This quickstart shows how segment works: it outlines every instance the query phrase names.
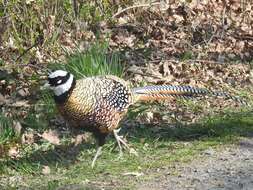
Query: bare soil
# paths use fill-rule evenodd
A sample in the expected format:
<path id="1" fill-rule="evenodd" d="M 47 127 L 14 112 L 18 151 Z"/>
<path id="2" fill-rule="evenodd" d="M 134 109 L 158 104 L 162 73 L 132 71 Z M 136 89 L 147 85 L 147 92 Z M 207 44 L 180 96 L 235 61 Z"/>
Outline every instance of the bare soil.
<path id="1" fill-rule="evenodd" d="M 200 157 L 190 163 L 176 165 L 174 174 L 171 174 L 170 171 L 165 171 L 163 176 L 157 179 L 155 179 L 144 184 L 139 184 L 136 189 L 141 190 L 149 190 L 153 189 L 160 190 L 227 190 L 253 190 L 253 138 L 244 138 L 246 139 L 240 140 L 238 144 L 232 145 L 225 147 L 220 150 L 216 150 L 210 149 L 203 152 Z"/>

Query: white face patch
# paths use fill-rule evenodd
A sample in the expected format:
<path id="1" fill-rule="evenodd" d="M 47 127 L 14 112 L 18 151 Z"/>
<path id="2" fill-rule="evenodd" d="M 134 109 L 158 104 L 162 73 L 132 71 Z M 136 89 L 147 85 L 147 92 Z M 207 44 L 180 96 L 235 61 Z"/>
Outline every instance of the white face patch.
<path id="1" fill-rule="evenodd" d="M 56 96 L 59 96 L 70 90 L 71 87 L 74 80 L 74 76 L 71 74 L 70 73 L 70 78 L 64 83 L 58 86 L 52 87 L 51 88 Z M 59 76 L 58 74 L 57 76 Z"/>
<path id="2" fill-rule="evenodd" d="M 58 83 L 56 84 L 60 84 L 62 81 L 62 80 L 60 80 L 56 82 Z"/>
<path id="3" fill-rule="evenodd" d="M 67 72 L 62 70 L 57 70 L 55 71 L 48 76 L 49 78 L 53 78 L 61 76 L 63 77 L 67 75 Z"/>

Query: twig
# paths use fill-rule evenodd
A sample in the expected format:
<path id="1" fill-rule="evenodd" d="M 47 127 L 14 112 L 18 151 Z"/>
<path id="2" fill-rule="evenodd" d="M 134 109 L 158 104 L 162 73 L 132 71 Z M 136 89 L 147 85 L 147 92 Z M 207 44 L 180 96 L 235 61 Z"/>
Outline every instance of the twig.
<path id="1" fill-rule="evenodd" d="M 72 0 L 72 5 L 75 19 L 76 18 L 77 20 L 78 14 L 78 5 L 76 0 Z"/>
<path id="2" fill-rule="evenodd" d="M 193 62 L 202 63 L 217 64 L 225 64 L 222 62 L 215 61 L 209 60 L 195 59 L 191 59 L 183 61 L 178 60 L 174 59 L 162 58 L 160 59 L 148 61 L 146 61 L 140 62 L 142 61 L 137 62 L 138 64 L 147 63 L 157 63 L 162 61 L 166 61 L 176 63 L 182 62 L 189 63 L 195 63 Z M 137 74 L 139 74 L 138 72 Z"/>
<path id="3" fill-rule="evenodd" d="M 16 60 L 17 63 L 21 58 L 22 57 L 27 53 L 33 48 L 39 45 L 42 41 L 42 39 L 39 39 L 37 42 L 28 48 L 20 55 L 18 57 Z"/>
<path id="4" fill-rule="evenodd" d="M 195 59 L 189 59 L 191 60 L 187 60 L 187 62 L 193 62 L 204 63 L 217 64 L 225 64 L 222 62 L 215 61 L 209 60 L 203 60 L 199 59 L 193 60 Z"/>
<path id="5" fill-rule="evenodd" d="M 15 64 L 9 67 L 10 69 L 18 67 L 27 67 L 25 66 L 30 67 L 36 70 L 37 74 L 38 73 L 38 69 L 39 70 L 46 73 L 46 74 L 50 73 L 50 69 L 47 68 L 42 66 L 34 65 L 29 63 L 27 64 Z"/>
<path id="6" fill-rule="evenodd" d="M 128 7 L 124 9 L 123 9 L 112 16 L 112 18 L 116 18 L 117 17 L 123 13 L 131 9 L 133 9 L 143 7 L 149 7 L 154 6 L 162 4 L 158 2 L 155 3 L 145 4 L 141 4 Z"/>
<path id="7" fill-rule="evenodd" d="M 190 63 L 194 63 L 195 62 L 199 63 L 203 63 L 218 64 L 225 64 L 222 62 L 214 61 L 210 60 L 198 59 L 188 59 L 190 60 L 186 60 L 182 62 Z M 165 59 L 166 61 L 177 62 L 181 62 L 176 60 L 171 59 Z"/>
<path id="8" fill-rule="evenodd" d="M 221 39 L 223 39 L 225 31 L 227 28 L 226 24 L 227 26 L 226 19 L 226 5 L 223 10 L 222 17 L 222 28 L 221 35 Z"/>
<path id="9" fill-rule="evenodd" d="M 140 72 L 136 71 L 135 71 L 131 73 L 134 74 L 135 74 L 143 76 L 152 77 L 158 79 L 163 79 L 163 77 L 161 77 L 154 75 L 150 73 L 146 73 L 148 74 Z"/>

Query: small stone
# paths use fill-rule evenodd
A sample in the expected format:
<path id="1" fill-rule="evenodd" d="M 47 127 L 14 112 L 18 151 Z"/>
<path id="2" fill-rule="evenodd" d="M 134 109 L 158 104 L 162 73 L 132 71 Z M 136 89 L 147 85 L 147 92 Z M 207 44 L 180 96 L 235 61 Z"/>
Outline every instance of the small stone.
<path id="1" fill-rule="evenodd" d="M 210 156 L 214 155 L 215 151 L 211 148 L 209 148 L 209 149 L 204 151 L 203 153 L 206 155 L 210 155 Z"/>
<path id="2" fill-rule="evenodd" d="M 165 174 L 167 175 L 171 175 L 171 172 L 169 171 Z"/>

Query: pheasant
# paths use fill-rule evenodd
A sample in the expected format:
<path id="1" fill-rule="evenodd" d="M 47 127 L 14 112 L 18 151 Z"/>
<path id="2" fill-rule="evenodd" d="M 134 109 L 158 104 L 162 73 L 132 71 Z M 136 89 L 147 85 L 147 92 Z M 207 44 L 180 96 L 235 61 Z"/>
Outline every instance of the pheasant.
<path id="1" fill-rule="evenodd" d="M 108 134 L 113 133 L 118 144 L 121 153 L 122 150 L 122 145 L 129 149 L 127 144 L 122 137 L 118 135 L 119 129 L 118 129 L 120 121 L 126 113 L 130 105 L 140 101 L 168 99 L 175 97 L 187 98 L 188 97 L 212 95 L 213 96 L 223 96 L 235 100 L 240 101 L 240 99 L 222 92 L 215 92 L 202 88 L 197 88 L 189 86 L 158 85 L 154 86 L 149 86 L 134 88 L 130 88 L 126 81 L 115 76 L 110 75 L 89 77 L 77 80 L 74 77 L 71 73 L 61 70 L 57 70 L 48 75 L 48 82 L 44 85 L 52 90 L 53 90 L 55 102 L 60 113 L 67 122 L 73 127 L 81 128 L 85 130 L 93 133 L 98 143 L 98 148 L 92 162 L 92 167 L 94 167 L 96 159 L 101 153 L 102 147 L 105 143 L 105 140 Z"/>

